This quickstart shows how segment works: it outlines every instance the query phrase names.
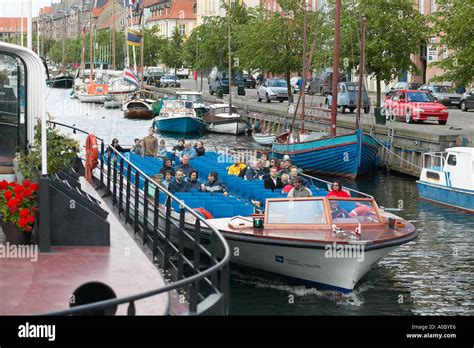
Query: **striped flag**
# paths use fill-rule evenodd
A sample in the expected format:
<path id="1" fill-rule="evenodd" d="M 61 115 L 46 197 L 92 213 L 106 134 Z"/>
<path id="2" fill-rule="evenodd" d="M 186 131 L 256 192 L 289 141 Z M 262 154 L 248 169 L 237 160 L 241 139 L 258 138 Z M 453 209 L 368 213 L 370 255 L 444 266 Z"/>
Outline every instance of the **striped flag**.
<path id="1" fill-rule="evenodd" d="M 135 46 L 140 46 L 141 44 L 141 40 L 143 36 L 143 34 L 139 32 L 132 29 L 128 29 L 127 36 L 127 41 L 128 45 Z"/>
<path id="2" fill-rule="evenodd" d="M 139 83 L 138 79 L 132 71 L 127 67 L 124 70 L 124 80 L 137 88 L 139 87 Z"/>

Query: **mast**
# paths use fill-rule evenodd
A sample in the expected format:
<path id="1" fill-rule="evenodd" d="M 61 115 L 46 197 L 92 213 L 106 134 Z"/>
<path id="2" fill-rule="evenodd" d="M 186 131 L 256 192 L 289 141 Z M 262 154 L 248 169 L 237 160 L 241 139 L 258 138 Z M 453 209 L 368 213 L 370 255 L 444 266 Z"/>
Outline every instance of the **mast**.
<path id="1" fill-rule="evenodd" d="M 24 44 L 24 5 L 23 0 L 21 0 L 21 13 L 20 30 L 21 45 L 23 48 Z"/>
<path id="2" fill-rule="evenodd" d="M 301 124 L 301 128 L 300 133 L 303 134 L 305 133 L 304 119 L 305 115 L 305 90 L 307 70 L 306 54 L 307 38 L 307 14 L 306 1 L 304 1 L 302 7 L 303 5 L 304 21 L 304 26 L 303 41 L 304 45 L 303 50 L 303 61 L 302 59 L 303 67 L 303 73 L 300 94 L 302 98 Z"/>
<path id="3" fill-rule="evenodd" d="M 112 31 L 112 67 L 114 71 L 116 70 L 115 51 L 116 50 L 115 43 L 115 0 L 113 0 L 112 3 L 112 18 L 113 22 Z"/>
<path id="4" fill-rule="evenodd" d="M 32 50 L 32 0 L 27 0 L 27 48 L 31 50 Z M 38 32 L 38 38 L 39 36 L 39 30 Z M 39 51 L 38 54 L 39 56 Z"/>
<path id="5" fill-rule="evenodd" d="M 356 124 L 356 129 L 360 128 L 360 119 L 361 111 L 362 97 L 363 79 L 365 71 L 364 72 L 365 66 L 365 41 L 366 23 L 366 19 L 364 16 L 362 19 L 362 27 L 360 47 L 360 56 L 359 67 L 358 90 L 357 101 Z"/>
<path id="6" fill-rule="evenodd" d="M 81 73 L 83 81 L 84 81 L 85 60 L 85 27 L 82 27 L 81 30 L 81 69 L 82 73 Z"/>
<path id="7" fill-rule="evenodd" d="M 336 0 L 335 17 L 334 47 L 333 67 L 332 86 L 332 98 L 331 121 L 331 136 L 336 136 L 337 116 L 337 91 L 339 76 L 339 55 L 340 33 L 340 20 L 341 4 L 341 0 Z"/>
<path id="8" fill-rule="evenodd" d="M 141 89 L 145 88 L 144 87 L 144 22 L 143 18 L 144 16 L 144 4 L 139 18 L 140 22 L 139 25 L 141 25 L 142 36 L 141 37 L 141 58 L 140 56 L 141 62 Z"/>
<path id="9" fill-rule="evenodd" d="M 92 40 L 93 29 L 93 6 L 91 1 L 90 16 L 90 24 L 89 22 L 90 30 L 89 50 L 90 58 L 90 83 L 92 83 L 93 79 L 93 56 L 92 47 L 93 39 Z"/>
<path id="10" fill-rule="evenodd" d="M 227 0 L 228 9 L 227 10 L 228 33 L 228 72 L 229 100 L 229 115 L 233 114 L 232 113 L 231 109 L 232 109 L 232 69 L 231 42 L 231 4 L 230 0 Z"/>

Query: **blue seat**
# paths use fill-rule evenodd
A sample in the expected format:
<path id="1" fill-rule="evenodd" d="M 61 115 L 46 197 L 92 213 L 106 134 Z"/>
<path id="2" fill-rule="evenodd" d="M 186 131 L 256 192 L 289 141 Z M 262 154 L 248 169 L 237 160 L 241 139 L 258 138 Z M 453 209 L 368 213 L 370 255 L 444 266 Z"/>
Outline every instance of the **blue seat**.
<path id="1" fill-rule="evenodd" d="M 254 212 L 254 207 L 250 205 L 246 204 L 242 204 L 234 206 L 234 213 L 235 215 L 248 216 L 252 215 Z"/>
<path id="2" fill-rule="evenodd" d="M 230 217 L 234 216 L 234 208 L 232 205 L 224 204 L 215 204 L 212 209 L 212 214 L 214 218 L 217 218 Z"/>
<path id="3" fill-rule="evenodd" d="M 222 201 L 218 199 L 207 199 L 204 201 L 203 202 L 205 209 L 210 210 L 212 210 L 215 205 L 223 203 L 222 202 Z"/>
<path id="4" fill-rule="evenodd" d="M 258 189 L 251 192 L 250 197 L 252 199 L 254 199 L 258 201 L 262 201 L 265 194 L 266 194 L 268 190 L 266 189 Z"/>

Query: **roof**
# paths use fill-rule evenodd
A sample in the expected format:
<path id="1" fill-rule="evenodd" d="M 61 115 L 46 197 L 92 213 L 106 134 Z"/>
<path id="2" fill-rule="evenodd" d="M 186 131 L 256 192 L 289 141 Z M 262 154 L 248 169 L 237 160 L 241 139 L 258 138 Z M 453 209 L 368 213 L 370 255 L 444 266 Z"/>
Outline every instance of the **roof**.
<path id="1" fill-rule="evenodd" d="M 5 18 L 0 18 L 0 32 L 5 33 L 11 33 L 20 32 L 21 30 L 21 19 L 18 17 L 3 17 Z M 27 29 L 27 20 L 25 17 L 23 23 L 24 31 L 28 30 Z"/>
<path id="2" fill-rule="evenodd" d="M 41 14 L 39 15 L 46 14 L 51 14 L 52 12 L 52 6 L 46 6 L 42 8 L 41 8 L 39 12 Z"/>
<path id="3" fill-rule="evenodd" d="M 196 14 L 194 13 L 194 9 L 196 5 L 196 0 L 173 0 L 169 1 L 157 0 L 149 0 L 145 2 L 145 7 L 150 9 L 152 14 L 147 20 L 147 22 L 151 22 L 156 21 L 167 19 L 180 19 L 178 20 L 196 19 Z M 163 9 L 161 16 L 160 17 L 158 9 Z M 169 9 L 167 15 L 165 9 L 167 6 Z"/>
<path id="4" fill-rule="evenodd" d="M 472 155 L 470 156 L 474 156 L 474 147 L 455 147 L 451 148 L 447 148 L 445 151 L 449 152 L 462 153 L 466 153 Z"/>

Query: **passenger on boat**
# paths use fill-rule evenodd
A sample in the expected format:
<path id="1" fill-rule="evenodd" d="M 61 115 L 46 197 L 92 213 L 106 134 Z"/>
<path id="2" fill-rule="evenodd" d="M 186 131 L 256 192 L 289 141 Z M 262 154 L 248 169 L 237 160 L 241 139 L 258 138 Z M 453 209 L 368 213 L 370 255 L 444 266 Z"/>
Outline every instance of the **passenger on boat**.
<path id="1" fill-rule="evenodd" d="M 198 177 L 198 172 L 196 171 L 192 171 L 189 177 L 186 178 L 187 183 L 188 182 L 190 189 L 191 190 L 199 190 L 201 186 L 201 182 Z"/>
<path id="2" fill-rule="evenodd" d="M 141 155 L 141 150 L 142 152 L 141 146 L 141 142 L 138 138 L 134 140 L 134 144 L 135 144 L 132 149 L 132 152 L 137 155 Z"/>
<path id="3" fill-rule="evenodd" d="M 167 159 L 167 153 L 165 145 L 165 140 L 163 139 L 161 139 L 159 143 L 159 145 L 157 153 L 157 157 L 163 160 Z"/>
<path id="4" fill-rule="evenodd" d="M 333 197 L 331 196 L 340 197 L 350 197 L 350 196 L 346 191 L 342 190 L 342 186 L 339 182 L 335 181 L 334 183 L 333 181 L 331 188 L 333 189 L 328 193 L 327 197 Z"/>
<path id="5" fill-rule="evenodd" d="M 261 170 L 260 169 L 260 165 L 259 161 L 253 161 L 250 163 L 250 167 L 245 174 L 245 180 L 258 180 L 262 178 Z"/>
<path id="6" fill-rule="evenodd" d="M 143 138 L 142 157 L 156 157 L 157 155 L 158 144 L 158 140 L 155 135 L 154 128 L 149 128 L 148 134 L 149 135 Z"/>
<path id="7" fill-rule="evenodd" d="M 283 184 L 281 180 L 281 178 L 277 177 L 277 169 L 276 167 L 272 167 L 271 169 L 270 167 L 269 177 L 264 180 L 264 187 L 267 189 L 271 189 L 273 193 L 275 189 L 281 189 L 283 188 Z"/>
<path id="8" fill-rule="evenodd" d="M 176 171 L 178 170 L 182 170 L 185 176 L 188 177 L 191 173 L 191 172 L 195 171 L 195 169 L 189 165 L 189 157 L 188 155 L 184 155 L 181 161 L 182 162 L 180 165 L 176 166 Z"/>
<path id="9" fill-rule="evenodd" d="M 192 146 L 191 142 L 189 141 L 187 141 L 184 146 L 184 148 L 181 152 L 179 158 L 180 156 L 180 160 L 182 163 L 182 158 L 187 155 L 188 155 L 190 160 L 192 160 L 196 158 L 197 157 L 197 153 L 195 149 Z"/>
<path id="10" fill-rule="evenodd" d="M 310 187 L 310 184 L 308 180 L 307 180 L 303 177 L 299 176 L 300 172 L 298 168 L 298 167 L 293 165 L 293 166 L 290 167 L 289 180 L 290 184 L 293 184 L 295 179 L 298 177 L 302 179 L 305 187 Z"/>
<path id="11" fill-rule="evenodd" d="M 126 152 L 130 152 L 130 149 L 126 149 L 120 146 L 119 144 L 119 140 L 116 138 L 114 138 L 111 143 L 110 147 L 113 148 L 118 152 L 122 153 Z M 110 148 L 108 152 L 111 153 L 112 151 Z"/>
<path id="12" fill-rule="evenodd" d="M 224 183 L 219 180 L 217 172 L 213 172 L 215 171 L 209 173 L 208 178 L 208 182 L 204 184 L 201 184 L 201 186 L 200 190 L 206 192 L 216 193 L 221 192 L 226 196 L 227 196 L 227 189 Z"/>
<path id="13" fill-rule="evenodd" d="M 312 192 L 306 187 L 304 187 L 303 181 L 301 177 L 297 177 L 294 181 L 294 187 L 288 193 L 288 198 L 306 197 L 310 197 L 312 196 Z"/>
<path id="14" fill-rule="evenodd" d="M 281 176 L 282 186 L 283 186 L 282 193 L 287 193 L 293 189 L 293 185 L 289 183 L 289 176 L 288 174 L 284 174 Z"/>
<path id="15" fill-rule="evenodd" d="M 268 157 L 266 153 L 263 153 L 260 158 L 259 161 L 260 172 L 263 180 L 269 177 L 270 162 L 268 161 Z"/>
<path id="16" fill-rule="evenodd" d="M 198 141 L 194 146 L 194 148 L 196 152 L 198 157 L 200 156 L 204 156 L 205 154 L 205 149 L 202 141 Z"/>
<path id="17" fill-rule="evenodd" d="M 171 172 L 167 171 L 164 176 L 165 178 L 165 179 L 161 181 L 161 185 L 167 189 L 168 189 L 173 179 L 173 176 Z M 158 175 L 160 175 L 159 173 Z"/>
<path id="18" fill-rule="evenodd" d="M 172 150 L 172 154 L 171 156 L 172 160 L 176 162 L 176 159 L 179 158 L 181 153 L 184 149 L 184 143 L 185 143 L 184 139 L 179 139 L 178 142 L 178 144 L 173 147 Z"/>
<path id="19" fill-rule="evenodd" d="M 184 180 L 184 174 L 183 170 L 177 169 L 176 171 L 176 175 L 173 181 L 169 184 L 168 189 L 171 193 L 182 192 L 189 192 L 190 188 L 189 183 Z"/>
<path id="20" fill-rule="evenodd" d="M 349 213 L 345 210 L 339 206 L 339 202 L 335 200 L 330 200 L 330 204 L 331 214 L 333 219 L 340 218 L 349 218 Z"/>
<path id="21" fill-rule="evenodd" d="M 280 171 L 279 165 L 280 167 L 280 161 L 278 159 L 274 158 L 273 157 L 270 161 L 270 167 L 277 167 L 277 173 L 279 169 Z"/>
<path id="22" fill-rule="evenodd" d="M 284 160 L 280 166 L 283 167 L 279 170 L 278 175 L 279 176 L 281 176 L 283 174 L 290 174 L 291 160 L 287 159 L 288 160 Z"/>
<path id="23" fill-rule="evenodd" d="M 234 163 L 229 167 L 228 168 L 228 175 L 232 175 L 239 176 L 240 172 L 247 167 L 246 166 L 243 162 L 242 164 L 240 157 L 236 156 L 234 159 Z"/>
<path id="24" fill-rule="evenodd" d="M 163 165 L 161 169 L 160 168 L 160 173 L 163 175 L 165 175 L 167 171 L 171 172 L 171 173 L 173 177 L 175 175 L 175 171 L 173 167 L 172 166 L 172 162 L 170 159 L 166 159 L 163 161 Z"/>

